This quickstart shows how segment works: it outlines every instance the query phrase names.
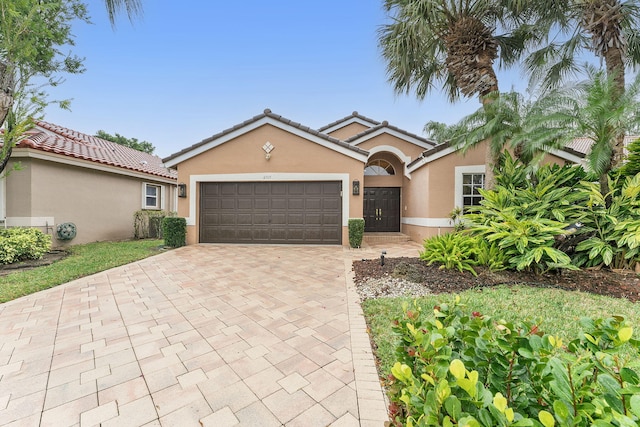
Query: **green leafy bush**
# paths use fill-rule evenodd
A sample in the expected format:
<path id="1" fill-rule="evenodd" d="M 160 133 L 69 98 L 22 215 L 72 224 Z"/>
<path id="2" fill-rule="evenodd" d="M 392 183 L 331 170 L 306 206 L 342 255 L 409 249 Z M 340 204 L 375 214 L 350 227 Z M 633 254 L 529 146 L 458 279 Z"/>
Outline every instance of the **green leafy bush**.
<path id="1" fill-rule="evenodd" d="M 472 266 L 477 265 L 476 256 L 478 250 L 477 243 L 477 239 L 465 233 L 448 233 L 430 238 L 425 240 L 423 244 L 423 250 L 420 254 L 420 258 L 426 261 L 430 264 L 436 263 L 440 264 L 440 268 L 451 269 L 455 268 L 461 271 L 469 271 L 474 275 L 478 275 Z"/>
<path id="2" fill-rule="evenodd" d="M 578 188 L 580 181 L 585 175 L 584 170 L 576 166 L 545 165 L 534 171 L 529 170 L 515 161 L 506 155 L 502 172 L 497 177 L 493 191 L 480 190 L 483 197 L 481 205 L 465 216 L 468 229 L 473 235 L 479 236 L 491 245 L 495 244 L 502 253 L 507 267 L 518 270 L 530 270 L 538 273 L 560 268 L 575 269 L 569 256 L 555 246 L 557 238 L 566 233 L 565 227 L 570 223 L 581 221 L 583 214 L 583 207 L 589 196 Z"/>
<path id="3" fill-rule="evenodd" d="M 176 217 L 176 212 L 163 211 L 159 210 L 139 210 L 134 213 L 134 238 L 138 239 L 155 238 L 162 238 L 163 235 L 162 222 L 165 217 Z"/>
<path id="4" fill-rule="evenodd" d="M 164 217 L 162 224 L 165 245 L 172 247 L 180 247 L 186 245 L 186 219 L 178 217 Z"/>
<path id="5" fill-rule="evenodd" d="M 613 268 L 634 268 L 636 263 L 640 260 L 640 173 L 632 177 L 621 178 L 611 183 L 610 204 L 606 204 L 606 198 L 600 192 L 598 184 L 594 183 L 582 182 L 581 191 L 587 200 L 584 206 L 581 220 L 584 226 L 581 232 L 592 236 L 577 245 L 573 263 L 581 267 L 596 267 L 607 266 Z"/>
<path id="6" fill-rule="evenodd" d="M 640 378 L 637 373 L 640 342 L 632 338 L 633 330 L 621 317 L 594 320 L 582 319 L 584 334 L 565 345 L 559 338 L 542 333 L 536 325 L 526 322 L 513 323 L 488 317 L 476 312 L 468 314 L 457 297 L 455 303 L 436 306 L 431 316 L 426 316 L 416 304 L 411 309 L 405 304 L 403 317 L 394 328 L 400 339 L 396 352 L 397 358 L 389 380 L 391 426 L 544 426 L 636 426 L 640 421 Z"/>
<path id="7" fill-rule="evenodd" d="M 486 266 L 492 271 L 497 271 L 506 269 L 508 264 L 508 260 L 505 254 L 496 243 L 489 243 L 485 240 L 479 237 L 466 232 L 455 232 L 433 237 L 425 240 L 423 244 L 423 250 L 420 254 L 420 258 L 426 261 L 430 264 L 436 263 L 440 264 L 440 268 L 449 269 L 457 269 L 460 271 L 468 271 L 475 276 L 478 276 L 473 266 Z"/>
<path id="8" fill-rule="evenodd" d="M 361 247 L 364 231 L 365 223 L 364 219 L 360 218 L 350 218 L 348 221 L 348 227 L 349 241 L 350 247 L 355 248 L 359 248 Z"/>
<path id="9" fill-rule="evenodd" d="M 8 229 L 0 229 L 0 264 L 8 264 L 28 259 L 39 259 L 51 249 L 51 236 L 43 233 L 39 230 L 34 228 L 10 228 Z"/>

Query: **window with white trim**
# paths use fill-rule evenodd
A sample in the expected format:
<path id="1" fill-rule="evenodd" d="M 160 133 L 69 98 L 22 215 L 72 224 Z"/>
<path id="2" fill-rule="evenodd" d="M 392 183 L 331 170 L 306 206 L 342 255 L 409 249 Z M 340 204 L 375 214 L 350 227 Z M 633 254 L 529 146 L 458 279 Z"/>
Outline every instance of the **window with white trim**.
<path id="1" fill-rule="evenodd" d="M 162 208 L 161 207 L 162 186 L 158 185 L 145 183 L 143 186 L 143 209 L 154 209 L 158 210 Z"/>
<path id="2" fill-rule="evenodd" d="M 462 178 L 462 194 L 463 200 L 462 205 L 463 209 L 473 206 L 479 206 L 481 201 L 483 198 L 478 189 L 484 189 L 484 185 L 485 173 L 463 173 Z"/>
<path id="3" fill-rule="evenodd" d="M 479 205 L 482 198 L 478 190 L 484 188 L 485 176 L 485 165 L 470 165 L 466 166 L 455 166 L 454 203 L 456 208 L 465 209 L 470 207 Z"/>

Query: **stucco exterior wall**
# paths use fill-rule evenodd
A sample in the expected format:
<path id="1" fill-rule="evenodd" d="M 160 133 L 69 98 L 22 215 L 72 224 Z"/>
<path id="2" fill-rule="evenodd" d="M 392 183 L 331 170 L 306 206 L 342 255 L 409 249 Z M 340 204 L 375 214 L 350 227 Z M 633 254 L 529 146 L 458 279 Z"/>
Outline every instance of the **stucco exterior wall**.
<path id="1" fill-rule="evenodd" d="M 426 238 L 446 232 L 452 229 L 453 224 L 449 217 L 451 212 L 457 206 L 456 193 L 456 175 L 468 168 L 480 168 L 484 166 L 485 145 L 481 143 L 478 147 L 468 150 L 464 155 L 459 151 L 437 158 L 411 173 L 411 184 L 406 186 L 405 195 L 403 202 L 407 209 L 404 213 L 402 221 L 402 232 L 410 236 L 412 240 L 420 242 Z"/>
<path id="2" fill-rule="evenodd" d="M 144 179 L 100 171 L 33 158 L 19 158 L 23 169 L 10 173 L 6 180 L 6 222 L 8 226 L 35 226 L 53 236 L 53 246 L 57 247 L 99 241 L 131 239 L 134 233 L 133 216 L 135 211 L 142 209 L 143 199 L 143 183 L 157 184 L 163 187 L 162 205 L 165 210 L 175 209 L 175 193 L 174 186 L 149 179 Z M 70 221 L 76 225 L 77 235 L 74 239 L 67 241 L 57 240 L 55 231 L 56 225 Z"/>
<path id="3" fill-rule="evenodd" d="M 198 243 L 199 217 L 199 182 L 236 181 L 271 181 L 289 180 L 293 181 L 338 180 L 338 176 L 343 179 L 343 198 L 348 198 L 348 211 L 343 213 L 343 217 L 362 218 L 362 195 L 355 196 L 351 194 L 351 182 L 356 179 L 363 184 L 364 162 L 340 153 L 274 126 L 266 124 L 178 164 L 178 182 L 188 183 L 188 197 L 180 199 L 178 205 L 178 216 L 186 217 L 188 222 L 187 240 L 188 244 Z M 275 147 L 267 160 L 263 146 L 268 141 Z M 348 231 L 346 222 L 343 222 L 343 244 L 348 244 Z"/>
<path id="4" fill-rule="evenodd" d="M 360 148 L 375 153 L 377 147 L 394 147 L 399 150 L 405 155 L 413 159 L 417 158 L 426 148 L 421 147 L 401 139 L 389 134 L 383 133 L 361 143 L 357 145 Z"/>

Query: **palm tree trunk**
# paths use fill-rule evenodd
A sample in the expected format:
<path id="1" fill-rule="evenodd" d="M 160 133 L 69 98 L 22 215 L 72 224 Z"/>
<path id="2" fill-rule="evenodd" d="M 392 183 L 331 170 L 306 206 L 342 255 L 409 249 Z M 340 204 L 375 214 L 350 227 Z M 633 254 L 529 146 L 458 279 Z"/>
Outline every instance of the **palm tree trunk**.
<path id="1" fill-rule="evenodd" d="M 484 188 L 489 190 L 493 189 L 495 182 L 495 177 L 494 170 L 500 159 L 494 155 L 493 145 L 491 140 L 486 140 L 485 159 L 485 175 Z M 495 72 L 492 66 L 492 61 L 486 67 L 485 65 L 483 72 L 488 82 L 490 82 L 486 89 L 480 94 L 480 100 L 483 107 L 486 107 L 495 101 L 495 98 L 488 96 L 492 93 L 499 93 L 498 82 Z"/>
<path id="2" fill-rule="evenodd" d="M 622 50 L 616 46 L 611 46 L 605 53 L 604 57 L 608 76 L 612 78 L 616 89 L 614 96 L 620 97 L 625 92 L 625 67 Z M 624 141 L 625 135 L 622 131 L 617 133 L 614 143 L 613 150 L 613 154 L 611 162 L 611 169 L 621 166 L 624 159 Z"/>

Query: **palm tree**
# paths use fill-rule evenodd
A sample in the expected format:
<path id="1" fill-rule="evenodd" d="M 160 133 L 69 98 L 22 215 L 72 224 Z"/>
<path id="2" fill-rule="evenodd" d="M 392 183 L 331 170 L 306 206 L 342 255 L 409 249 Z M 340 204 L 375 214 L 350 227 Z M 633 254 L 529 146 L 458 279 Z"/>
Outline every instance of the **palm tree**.
<path id="1" fill-rule="evenodd" d="M 488 141 L 488 149 L 497 160 L 507 147 L 513 149 L 516 158 L 526 165 L 532 163 L 535 154 L 524 149 L 523 142 L 513 139 L 522 132 L 525 121 L 532 107 L 532 103 L 526 100 L 523 95 L 514 91 L 502 93 L 493 93 L 488 96 L 490 102 L 470 115 L 464 117 L 456 124 L 451 127 L 454 131 L 450 141 L 455 145 L 462 147 L 463 152 L 483 141 Z"/>
<path id="2" fill-rule="evenodd" d="M 590 50 L 605 63 L 607 74 L 614 81 L 610 95 L 614 97 L 621 96 L 625 89 L 625 66 L 640 64 L 640 8 L 636 1 L 612 0 L 539 0 L 531 3 L 540 18 L 538 26 L 549 30 L 551 34 L 558 30 L 557 38 L 562 42 L 553 42 L 534 52 L 525 62 L 534 82 L 541 82 L 544 88 L 554 88 L 568 75 L 578 71 L 578 60 L 585 49 Z M 611 168 L 620 165 L 624 156 L 624 133 L 618 132 L 616 138 L 611 140 L 612 148 Z"/>
<path id="3" fill-rule="evenodd" d="M 112 25 L 116 25 L 115 24 L 116 15 L 122 10 L 126 11 L 128 17 L 131 20 L 137 16 L 141 15 L 142 11 L 142 5 L 141 0 L 104 0 L 105 5 L 107 9 L 109 18 Z"/>
<path id="4" fill-rule="evenodd" d="M 609 195 L 609 173 L 612 168 L 611 159 L 614 148 L 614 142 L 619 134 L 640 125 L 640 74 L 620 95 L 617 80 L 592 67 L 587 67 L 587 80 L 576 85 L 553 90 L 537 100 L 525 120 L 522 132 L 514 138 L 514 143 L 527 142 L 523 145 L 528 155 L 537 152 L 547 152 L 553 148 L 561 148 L 566 146 L 577 137 L 587 137 L 594 141 L 586 158 L 586 169 L 599 177 L 600 189 L 604 196 Z"/>
<path id="5" fill-rule="evenodd" d="M 397 93 L 407 93 L 414 91 L 419 99 L 423 99 L 436 86 L 442 86 L 448 95 L 450 101 L 454 102 L 462 95 L 466 97 L 477 96 L 485 106 L 493 100 L 488 95 L 499 90 L 495 69 L 496 61 L 505 66 L 513 65 L 522 55 L 528 43 L 538 39 L 534 31 L 523 25 L 524 19 L 529 16 L 522 7 L 523 2 L 516 1 L 478 0 L 385 0 L 384 6 L 392 21 L 379 30 L 379 45 L 387 65 L 388 78 Z M 493 180 L 493 168 L 496 162 L 491 150 L 487 150 L 486 161 L 487 166 L 486 177 L 487 186 L 491 187 Z M 499 33 L 498 29 L 503 29 L 505 33 Z"/>

